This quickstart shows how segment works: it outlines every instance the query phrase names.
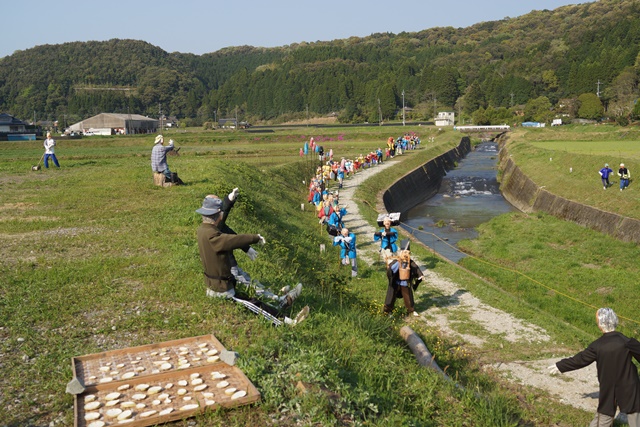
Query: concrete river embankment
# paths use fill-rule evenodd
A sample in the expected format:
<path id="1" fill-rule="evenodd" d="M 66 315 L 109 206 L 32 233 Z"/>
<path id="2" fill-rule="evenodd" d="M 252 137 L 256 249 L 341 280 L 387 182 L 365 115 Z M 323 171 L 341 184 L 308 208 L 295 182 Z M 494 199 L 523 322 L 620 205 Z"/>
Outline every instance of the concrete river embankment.
<path id="1" fill-rule="evenodd" d="M 505 144 L 489 143 L 480 144 L 473 152 L 469 138 L 464 136 L 457 147 L 429 161 L 422 166 L 408 173 L 393 184 L 383 193 L 382 201 L 387 212 L 402 212 L 403 228 L 424 244 L 448 259 L 456 262 L 465 255 L 455 250 L 455 244 L 463 239 L 476 237 L 475 227 L 493 217 L 516 209 L 525 212 L 543 211 L 611 235 L 623 241 L 640 242 L 640 221 L 628 218 L 568 200 L 550 193 L 537 185 L 524 174 L 509 156 Z M 497 168 L 502 171 L 501 183 L 497 181 Z"/>

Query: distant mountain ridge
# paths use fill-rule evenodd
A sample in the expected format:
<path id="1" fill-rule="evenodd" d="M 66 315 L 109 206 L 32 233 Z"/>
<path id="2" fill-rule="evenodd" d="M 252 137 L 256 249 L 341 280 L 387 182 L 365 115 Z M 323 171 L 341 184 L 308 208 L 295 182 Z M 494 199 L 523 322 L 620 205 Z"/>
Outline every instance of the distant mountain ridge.
<path id="1" fill-rule="evenodd" d="M 609 106 L 626 105 L 637 96 L 640 41 L 640 0 L 601 0 L 594 2 L 537 11 L 515 18 L 480 23 L 464 28 L 440 27 L 417 32 L 381 33 L 326 42 L 302 43 L 273 48 L 233 47 L 202 55 L 170 53 L 143 41 L 115 39 L 103 42 L 90 41 L 38 46 L 0 59 L 0 110 L 21 117 L 31 117 L 35 113 L 43 119 L 80 119 L 100 112 L 139 113 L 156 117 L 160 114 L 173 115 L 199 123 L 237 112 L 249 120 L 269 120 L 288 115 L 339 113 L 343 121 L 378 120 L 396 118 L 404 100 L 415 118 L 431 118 L 437 109 L 454 110 L 469 115 L 480 107 L 510 107 L 543 96 L 554 105 L 560 100 L 602 90 L 601 97 Z"/>

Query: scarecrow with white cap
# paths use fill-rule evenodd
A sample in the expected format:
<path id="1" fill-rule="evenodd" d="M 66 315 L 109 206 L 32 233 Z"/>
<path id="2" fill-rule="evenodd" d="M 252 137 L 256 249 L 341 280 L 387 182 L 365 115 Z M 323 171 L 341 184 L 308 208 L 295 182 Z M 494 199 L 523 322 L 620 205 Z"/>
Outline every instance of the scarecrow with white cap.
<path id="1" fill-rule="evenodd" d="M 402 242 L 397 258 L 390 258 L 387 267 L 388 286 L 387 293 L 384 304 L 384 312 L 390 314 L 393 310 L 396 298 L 401 297 L 403 298 L 408 315 L 418 316 L 414 309 L 414 298 L 413 293 L 417 288 L 420 282 L 424 280 L 424 276 L 421 270 L 415 262 L 411 259 L 410 252 L 410 241 L 407 239 Z"/>
<path id="2" fill-rule="evenodd" d="M 611 185 L 609 181 L 609 177 L 613 172 L 613 170 L 609 167 L 608 163 L 605 163 L 604 167 L 599 171 L 601 178 L 603 186 L 604 191 L 605 190 Z"/>
<path id="3" fill-rule="evenodd" d="M 620 163 L 620 167 L 618 173 L 620 177 L 620 191 L 622 191 L 628 187 L 629 185 L 630 178 L 630 174 L 629 170 L 625 167 L 624 163 Z"/>
<path id="4" fill-rule="evenodd" d="M 278 296 L 265 289 L 258 283 L 243 280 L 239 281 L 234 274 L 233 267 L 238 268 L 233 255 L 233 250 L 242 248 L 247 249 L 248 255 L 254 259 L 257 254 L 249 245 L 256 243 L 265 244 L 265 239 L 259 234 L 236 234 L 224 223 L 237 196 L 239 190 L 235 188 L 223 201 L 217 195 L 209 195 L 204 198 L 201 208 L 196 210 L 202 217 L 202 222 L 197 231 L 197 238 L 200 257 L 204 271 L 207 296 L 213 297 L 230 298 L 255 312 L 263 315 L 277 325 L 284 323 L 277 318 L 284 308 L 291 306 L 293 302 L 301 293 L 302 284 L 298 284 L 295 288 L 283 296 Z M 255 294 L 257 299 L 240 298 L 236 296 L 236 286 L 239 282 L 243 284 L 243 294 Z M 294 324 L 306 317 L 309 310 L 306 306 L 296 319 L 285 318 L 285 322 Z"/>
<path id="5" fill-rule="evenodd" d="M 167 163 L 167 153 L 174 149 L 174 141 L 171 139 L 168 146 L 164 147 L 164 139 L 162 135 L 157 135 L 154 142 L 154 146 L 152 150 L 151 157 L 151 167 L 154 173 L 163 173 L 167 181 L 171 182 L 172 178 L 171 176 L 171 172 Z"/>

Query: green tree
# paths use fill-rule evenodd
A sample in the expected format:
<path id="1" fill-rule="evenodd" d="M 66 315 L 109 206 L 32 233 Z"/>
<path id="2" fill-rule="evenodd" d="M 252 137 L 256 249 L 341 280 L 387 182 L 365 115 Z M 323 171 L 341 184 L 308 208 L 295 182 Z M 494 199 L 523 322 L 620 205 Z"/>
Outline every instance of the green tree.
<path id="1" fill-rule="evenodd" d="M 341 123 L 350 123 L 355 122 L 359 118 L 360 112 L 355 101 L 356 100 L 349 100 L 346 105 L 346 106 L 338 118 Z"/>
<path id="2" fill-rule="evenodd" d="M 634 67 L 627 67 L 618 75 L 604 91 L 604 95 L 608 100 L 607 113 L 617 118 L 623 116 L 628 117 L 634 107 L 634 102 L 638 94 L 638 73 Z"/>
<path id="3" fill-rule="evenodd" d="M 397 108 L 396 100 L 396 96 L 393 85 L 391 83 L 387 83 L 380 87 L 378 94 L 380 101 L 380 107 L 382 114 L 383 120 L 387 120 L 395 116 Z"/>
<path id="4" fill-rule="evenodd" d="M 526 104 L 524 112 L 524 117 L 525 121 L 533 121 L 547 123 L 552 121 L 554 116 L 551 103 L 546 96 L 542 96 L 535 99 L 528 101 Z"/>
<path id="5" fill-rule="evenodd" d="M 486 125 L 490 125 L 490 118 L 485 109 L 481 107 L 475 111 L 472 115 L 472 119 L 474 124 L 480 126 Z"/>
<path id="6" fill-rule="evenodd" d="M 457 99 L 460 95 L 460 92 L 458 88 L 458 80 L 459 74 L 455 68 L 438 68 L 435 73 L 435 81 L 433 85 L 439 104 L 446 106 L 448 108 L 453 108 Z"/>
<path id="7" fill-rule="evenodd" d="M 636 120 L 640 119 L 640 103 L 638 99 L 637 98 L 634 102 L 634 106 L 631 113 L 631 118 L 635 120 Z"/>
<path id="8" fill-rule="evenodd" d="M 464 111 L 468 114 L 471 114 L 480 108 L 486 107 L 486 101 L 484 92 L 479 84 L 473 83 L 467 87 L 463 99 L 463 103 L 462 103 Z"/>
<path id="9" fill-rule="evenodd" d="M 542 81 L 547 91 L 556 91 L 559 86 L 558 78 L 556 74 L 553 70 L 546 70 L 542 72 Z"/>
<path id="10" fill-rule="evenodd" d="M 578 113 L 578 118 L 589 119 L 594 120 L 602 118 L 604 114 L 604 109 L 602 104 L 599 98 L 595 94 L 591 93 L 584 93 L 578 97 L 579 106 Z"/>

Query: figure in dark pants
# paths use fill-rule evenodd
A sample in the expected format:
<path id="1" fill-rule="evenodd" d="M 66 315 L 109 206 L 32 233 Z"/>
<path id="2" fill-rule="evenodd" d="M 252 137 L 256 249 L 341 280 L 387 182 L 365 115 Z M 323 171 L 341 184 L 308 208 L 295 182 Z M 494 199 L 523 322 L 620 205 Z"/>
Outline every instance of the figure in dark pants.
<path id="1" fill-rule="evenodd" d="M 609 177 L 613 172 L 613 170 L 609 168 L 609 166 L 606 162 L 604 166 L 599 172 L 601 178 L 603 186 L 604 191 L 605 190 L 611 185 L 609 181 Z"/>
<path id="2" fill-rule="evenodd" d="M 628 416 L 628 423 L 630 427 L 640 427 L 640 382 L 637 369 L 632 360 L 640 361 L 640 342 L 633 338 L 629 338 L 615 330 L 618 324 L 618 319 L 614 311 L 609 308 L 600 308 L 596 313 L 597 324 L 603 335 L 591 344 L 584 350 L 572 357 L 564 359 L 548 367 L 551 374 L 562 373 L 582 368 L 596 362 L 599 385 L 599 402 L 596 414 L 589 427 L 607 427 L 612 426 L 617 407 Z"/>
<path id="3" fill-rule="evenodd" d="M 627 188 L 628 188 L 630 180 L 630 173 L 626 166 L 622 162 L 619 169 L 618 174 L 620 177 L 620 191 L 622 191 Z"/>
<path id="4" fill-rule="evenodd" d="M 262 315 L 276 325 L 284 323 L 295 324 L 301 321 L 308 315 L 309 307 L 305 307 L 294 320 L 283 315 L 284 309 L 290 307 L 295 299 L 300 295 L 302 284 L 298 284 L 294 289 L 280 297 L 264 289 L 260 284 L 251 282 L 244 283 L 245 289 L 252 288 L 257 298 L 240 298 L 236 296 L 236 285 L 238 281 L 233 271 L 235 260 L 232 253 L 236 249 L 244 249 L 250 251 L 250 245 L 256 243 L 264 244 L 265 240 L 260 234 L 236 234 L 224 223 L 238 192 L 237 187 L 223 200 L 213 194 L 204 198 L 201 209 L 196 210 L 202 217 L 202 222 L 197 231 L 198 246 L 203 269 L 206 288 L 206 295 L 210 297 L 229 298 Z M 277 318 L 284 316 L 284 322 Z"/>
<path id="5" fill-rule="evenodd" d="M 406 308 L 409 315 L 418 316 L 414 309 L 414 298 L 413 293 L 417 288 L 420 282 L 424 280 L 424 276 L 422 272 L 415 262 L 410 258 L 409 242 L 407 239 L 401 246 L 403 249 L 399 253 L 397 259 L 392 258 L 390 263 L 387 266 L 388 287 L 384 305 L 384 312 L 388 314 L 393 311 L 396 298 L 402 297 Z"/>

